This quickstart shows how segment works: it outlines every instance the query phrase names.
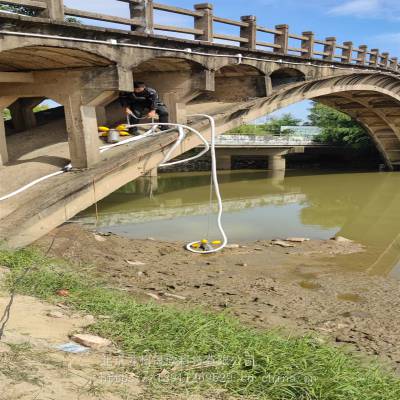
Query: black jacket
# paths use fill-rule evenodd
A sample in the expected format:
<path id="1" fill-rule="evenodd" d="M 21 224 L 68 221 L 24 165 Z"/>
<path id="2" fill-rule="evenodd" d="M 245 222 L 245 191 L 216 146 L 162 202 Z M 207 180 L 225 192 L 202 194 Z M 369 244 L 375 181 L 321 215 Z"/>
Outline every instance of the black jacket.
<path id="1" fill-rule="evenodd" d="M 129 92 L 122 92 L 120 95 L 120 102 L 123 107 L 129 107 L 142 109 L 147 108 L 151 110 L 156 110 L 159 106 L 163 105 L 159 98 L 158 94 L 156 90 L 148 87 L 146 87 L 143 92 L 139 93 Z"/>

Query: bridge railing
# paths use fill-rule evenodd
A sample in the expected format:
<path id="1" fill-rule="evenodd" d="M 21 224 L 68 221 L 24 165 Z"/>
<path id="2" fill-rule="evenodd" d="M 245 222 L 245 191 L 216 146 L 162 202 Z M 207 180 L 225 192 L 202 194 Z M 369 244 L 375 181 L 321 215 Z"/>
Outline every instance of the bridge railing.
<path id="1" fill-rule="evenodd" d="M 47 17 L 53 20 L 64 21 L 65 16 L 77 17 L 86 20 L 92 20 L 118 24 L 124 26 L 133 31 L 145 32 L 149 34 L 160 32 L 168 32 L 204 42 L 227 42 L 231 45 L 236 45 L 245 50 L 263 50 L 282 55 L 292 55 L 307 59 L 316 59 L 399 71 L 398 57 L 390 57 L 388 52 L 380 52 L 378 48 L 369 50 L 366 45 L 355 46 L 350 40 L 339 44 L 334 36 L 323 39 L 316 39 L 312 31 L 306 31 L 301 34 L 295 34 L 289 31 L 289 25 L 277 25 L 273 27 L 258 26 L 256 16 L 244 16 L 238 21 L 214 15 L 213 5 L 209 3 L 196 4 L 193 9 L 182 8 L 155 2 L 151 0 L 108 0 L 126 3 L 128 7 L 126 17 L 108 15 L 100 13 L 65 7 L 64 0 L 20 0 L 6 1 L 0 0 L 0 5 L 21 6 L 33 12 L 34 16 Z M 160 13 L 170 17 L 181 16 L 192 18 L 193 22 L 188 26 L 167 25 L 155 23 Z M 237 30 L 238 34 L 231 34 L 232 27 Z M 217 30 L 222 27 L 222 32 Z"/>
<path id="2" fill-rule="evenodd" d="M 256 147 L 269 146 L 277 146 L 298 145 L 305 146 L 318 144 L 312 138 L 304 136 L 300 136 L 286 135 L 282 136 L 262 135 L 246 135 L 235 134 L 231 135 L 221 135 L 216 138 L 216 146 L 252 146 Z"/>
<path id="3" fill-rule="evenodd" d="M 9 0 L 11 1 L 1 1 L 0 4 L 3 5 L 8 5 L 20 7 L 23 7 L 30 11 L 35 12 L 38 14 L 42 13 L 43 11 L 48 9 L 48 5 L 46 1 L 44 0 L 12 0 L 14 1 Z"/>

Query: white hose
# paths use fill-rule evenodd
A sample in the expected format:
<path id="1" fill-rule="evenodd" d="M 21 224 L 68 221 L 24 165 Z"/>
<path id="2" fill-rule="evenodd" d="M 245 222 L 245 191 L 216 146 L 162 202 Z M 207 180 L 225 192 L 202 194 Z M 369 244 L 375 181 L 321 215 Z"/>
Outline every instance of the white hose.
<path id="1" fill-rule="evenodd" d="M 22 193 L 23 192 L 42 182 L 51 178 L 72 170 L 72 166 L 70 162 L 64 167 L 60 170 L 50 174 L 46 175 L 35 180 L 31 182 L 12 192 L 0 197 L 0 202 L 7 200 Z M 112 148 L 127 144 L 154 135 L 154 131 L 158 125 L 173 125 L 175 128 L 181 126 L 177 124 L 160 124 L 157 123 L 153 124 L 141 124 L 138 126 L 145 126 L 152 125 L 151 129 L 139 136 L 132 137 L 114 144 L 101 146 L 100 148 L 100 153 L 102 153 L 112 149 Z M 195 133 L 199 133 L 193 129 L 189 127 L 183 126 Z M 167 131 L 163 131 L 164 134 Z M 207 147 L 208 152 L 209 147 Z M 201 153 L 204 154 L 204 152 Z"/>
<path id="2" fill-rule="evenodd" d="M 36 185 L 48 179 L 62 174 L 71 170 L 72 168 L 72 164 L 68 164 L 61 170 L 47 175 L 37 179 L 27 184 L 15 191 L 1 197 L 0 196 L 0 201 L 4 201 L 19 194 Z"/>
<path id="3" fill-rule="evenodd" d="M 187 244 L 186 249 L 194 253 L 201 254 L 208 254 L 217 252 L 223 249 L 227 245 L 228 241 L 226 234 L 223 228 L 222 221 L 223 208 L 222 199 L 220 192 L 219 184 L 218 179 L 215 146 L 216 132 L 215 121 L 213 117 L 203 114 L 199 114 L 195 116 L 207 118 L 209 120 L 211 127 L 211 165 L 212 179 L 215 192 L 218 204 L 218 209 L 217 222 L 218 228 L 222 236 L 223 240 L 219 247 L 208 250 L 197 250 L 192 246 L 199 244 L 199 242 L 194 242 Z"/>
<path id="4" fill-rule="evenodd" d="M 140 140 L 146 137 L 154 135 L 154 132 L 157 127 L 158 123 L 157 125 L 151 127 L 148 131 L 141 135 L 132 137 L 113 144 L 101 146 L 99 149 L 100 149 L 100 153 L 102 153 L 112 149 L 112 148 L 127 144 L 136 141 Z"/>
<path id="5" fill-rule="evenodd" d="M 189 117 L 202 117 L 207 118 L 210 123 L 211 129 L 211 147 L 209 144 L 205 137 L 198 131 L 188 126 L 178 124 L 162 123 L 158 123 L 158 125 L 174 126 L 178 128 L 179 136 L 177 140 L 168 152 L 161 164 L 159 166 L 163 167 L 175 165 L 193 160 L 200 157 L 207 152 L 211 148 L 211 159 L 212 179 L 218 205 L 217 225 L 223 239 L 221 243 L 218 247 L 207 250 L 203 249 L 198 250 L 192 246 L 201 245 L 201 241 L 195 241 L 186 245 L 186 249 L 193 253 L 200 254 L 209 254 L 217 252 L 223 249 L 227 245 L 228 241 L 227 237 L 222 225 L 223 204 L 220 192 L 218 179 L 216 158 L 215 145 L 216 130 L 214 118 L 208 115 L 202 114 L 196 114 Z M 174 162 L 165 163 L 177 148 L 181 144 L 185 137 L 184 128 L 194 133 L 202 140 L 205 145 L 205 149 L 203 151 L 192 157 Z M 134 125 L 128 125 L 126 128 L 153 125 L 151 124 L 136 124 Z"/>
<path id="6" fill-rule="evenodd" d="M 191 117 L 203 117 L 209 120 L 211 127 L 211 147 L 206 138 L 197 130 L 186 125 L 169 123 L 151 123 L 128 125 L 125 128 L 136 127 L 146 127 L 150 126 L 150 129 L 143 134 L 139 136 L 132 137 L 114 144 L 99 147 L 101 153 L 108 151 L 115 147 L 127 144 L 151 136 L 155 134 L 155 129 L 159 126 L 167 126 L 172 127 L 168 131 L 173 129 L 178 128 L 179 136 L 173 145 L 168 151 L 163 160 L 159 165 L 161 167 L 171 166 L 191 161 L 200 157 L 206 153 L 211 149 L 212 171 L 212 179 L 214 188 L 218 203 L 218 209 L 217 224 L 223 240 L 218 247 L 207 250 L 196 250 L 193 246 L 202 243 L 198 241 L 187 244 L 186 249 L 194 253 L 203 254 L 208 254 L 217 252 L 223 249 L 228 243 L 227 237 L 222 225 L 222 220 L 223 206 L 219 188 L 216 160 L 215 145 L 215 135 L 216 137 L 215 121 L 213 117 L 203 114 L 196 114 Z M 199 137 L 204 144 L 204 149 L 196 155 L 183 160 L 172 162 L 167 162 L 186 137 L 185 129 L 193 133 Z M 71 162 L 61 170 L 42 177 L 31 182 L 15 191 L 4 196 L 0 197 L 0 201 L 4 201 L 19 194 L 40 183 L 46 180 L 64 173 L 70 171 L 72 168 Z M 162 131 L 162 133 L 166 133 L 167 131 Z"/>
<path id="7" fill-rule="evenodd" d="M 178 126 L 179 137 L 178 138 L 174 145 L 172 146 L 164 158 L 161 164 L 159 165 L 162 167 L 169 166 L 166 163 L 171 157 L 175 150 L 177 149 L 184 139 L 186 135 L 185 134 L 184 128 L 182 126 Z"/>
<path id="8" fill-rule="evenodd" d="M 136 127 L 161 126 L 168 126 L 172 128 L 182 128 L 183 130 L 187 130 L 198 136 L 203 143 L 204 144 L 204 148 L 201 152 L 194 156 L 183 160 L 179 160 L 174 162 L 169 163 L 165 163 L 172 154 L 175 149 L 180 145 L 184 137 L 182 138 L 179 136 L 174 146 L 173 151 L 169 150 L 167 155 L 159 166 L 163 167 L 175 165 L 188 162 L 198 158 L 207 153 L 210 149 L 210 145 L 206 139 L 201 135 L 199 131 L 189 126 L 180 124 L 170 123 L 145 123 L 139 124 L 127 125 L 126 128 Z M 150 136 L 149 131 L 143 135 L 128 139 L 124 141 L 119 142 L 109 146 L 103 146 L 103 148 L 113 146 L 113 147 L 125 144 L 131 141 L 137 140 L 142 138 L 146 136 Z M 168 131 L 161 131 L 162 135 Z M 198 116 L 197 114 L 192 116 Z"/>

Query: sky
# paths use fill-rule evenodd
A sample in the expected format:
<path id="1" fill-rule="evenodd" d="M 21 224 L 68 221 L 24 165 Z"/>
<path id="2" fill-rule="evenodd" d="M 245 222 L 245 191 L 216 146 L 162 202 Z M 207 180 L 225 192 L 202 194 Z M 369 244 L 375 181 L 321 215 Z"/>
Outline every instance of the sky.
<path id="1" fill-rule="evenodd" d="M 317 38 L 323 39 L 327 37 L 335 36 L 338 42 L 352 41 L 356 47 L 361 44 L 367 44 L 370 49 L 377 48 L 382 52 L 387 51 L 393 56 L 400 56 L 400 0 L 254 0 L 250 1 L 238 0 L 209 0 L 214 6 L 214 14 L 222 17 L 239 20 L 241 15 L 256 15 L 258 25 L 270 27 L 280 24 L 288 24 L 291 32 L 299 34 L 304 31 L 314 31 Z M 96 11 L 111 15 L 128 16 L 128 6 L 126 2 L 115 0 L 64 0 L 67 7 Z M 157 12 L 156 17 L 156 23 L 169 25 L 192 26 L 193 18 L 167 13 Z M 279 110 L 278 115 L 288 111 L 303 119 L 307 118 L 307 109 L 311 106 L 306 101 L 292 106 L 286 110 Z M 192 9 L 194 4 L 203 2 L 198 0 L 157 0 L 162 3 Z M 226 25 L 216 24 L 216 30 L 221 33 L 236 34 L 238 28 L 229 29 Z M 100 24 L 106 27 L 106 22 Z M 270 42 L 270 37 L 265 39 Z"/>

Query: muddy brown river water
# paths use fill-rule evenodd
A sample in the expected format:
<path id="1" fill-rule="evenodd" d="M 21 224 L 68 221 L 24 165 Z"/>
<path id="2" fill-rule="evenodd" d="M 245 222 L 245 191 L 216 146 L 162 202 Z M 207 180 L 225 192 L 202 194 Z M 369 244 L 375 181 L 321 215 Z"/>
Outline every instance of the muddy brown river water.
<path id="1" fill-rule="evenodd" d="M 338 234 L 365 245 L 366 252 L 339 256 L 341 265 L 348 269 L 386 276 L 400 278 L 400 172 L 345 172 L 341 173 L 325 171 L 286 171 L 286 177 L 271 177 L 267 171 L 221 171 L 219 175 L 225 210 L 223 220 L 226 231 L 231 242 L 237 243 L 293 236 L 307 237 L 313 239 L 327 239 Z M 218 238 L 215 227 L 215 216 L 209 217 L 210 173 L 175 173 L 159 174 L 158 188 L 149 180 L 129 184 L 102 201 L 98 205 L 99 216 L 98 225 L 101 230 L 136 239 L 152 237 L 161 240 L 192 241 L 203 237 Z M 76 220 L 92 226 L 95 219 L 94 207 L 77 216 Z"/>

